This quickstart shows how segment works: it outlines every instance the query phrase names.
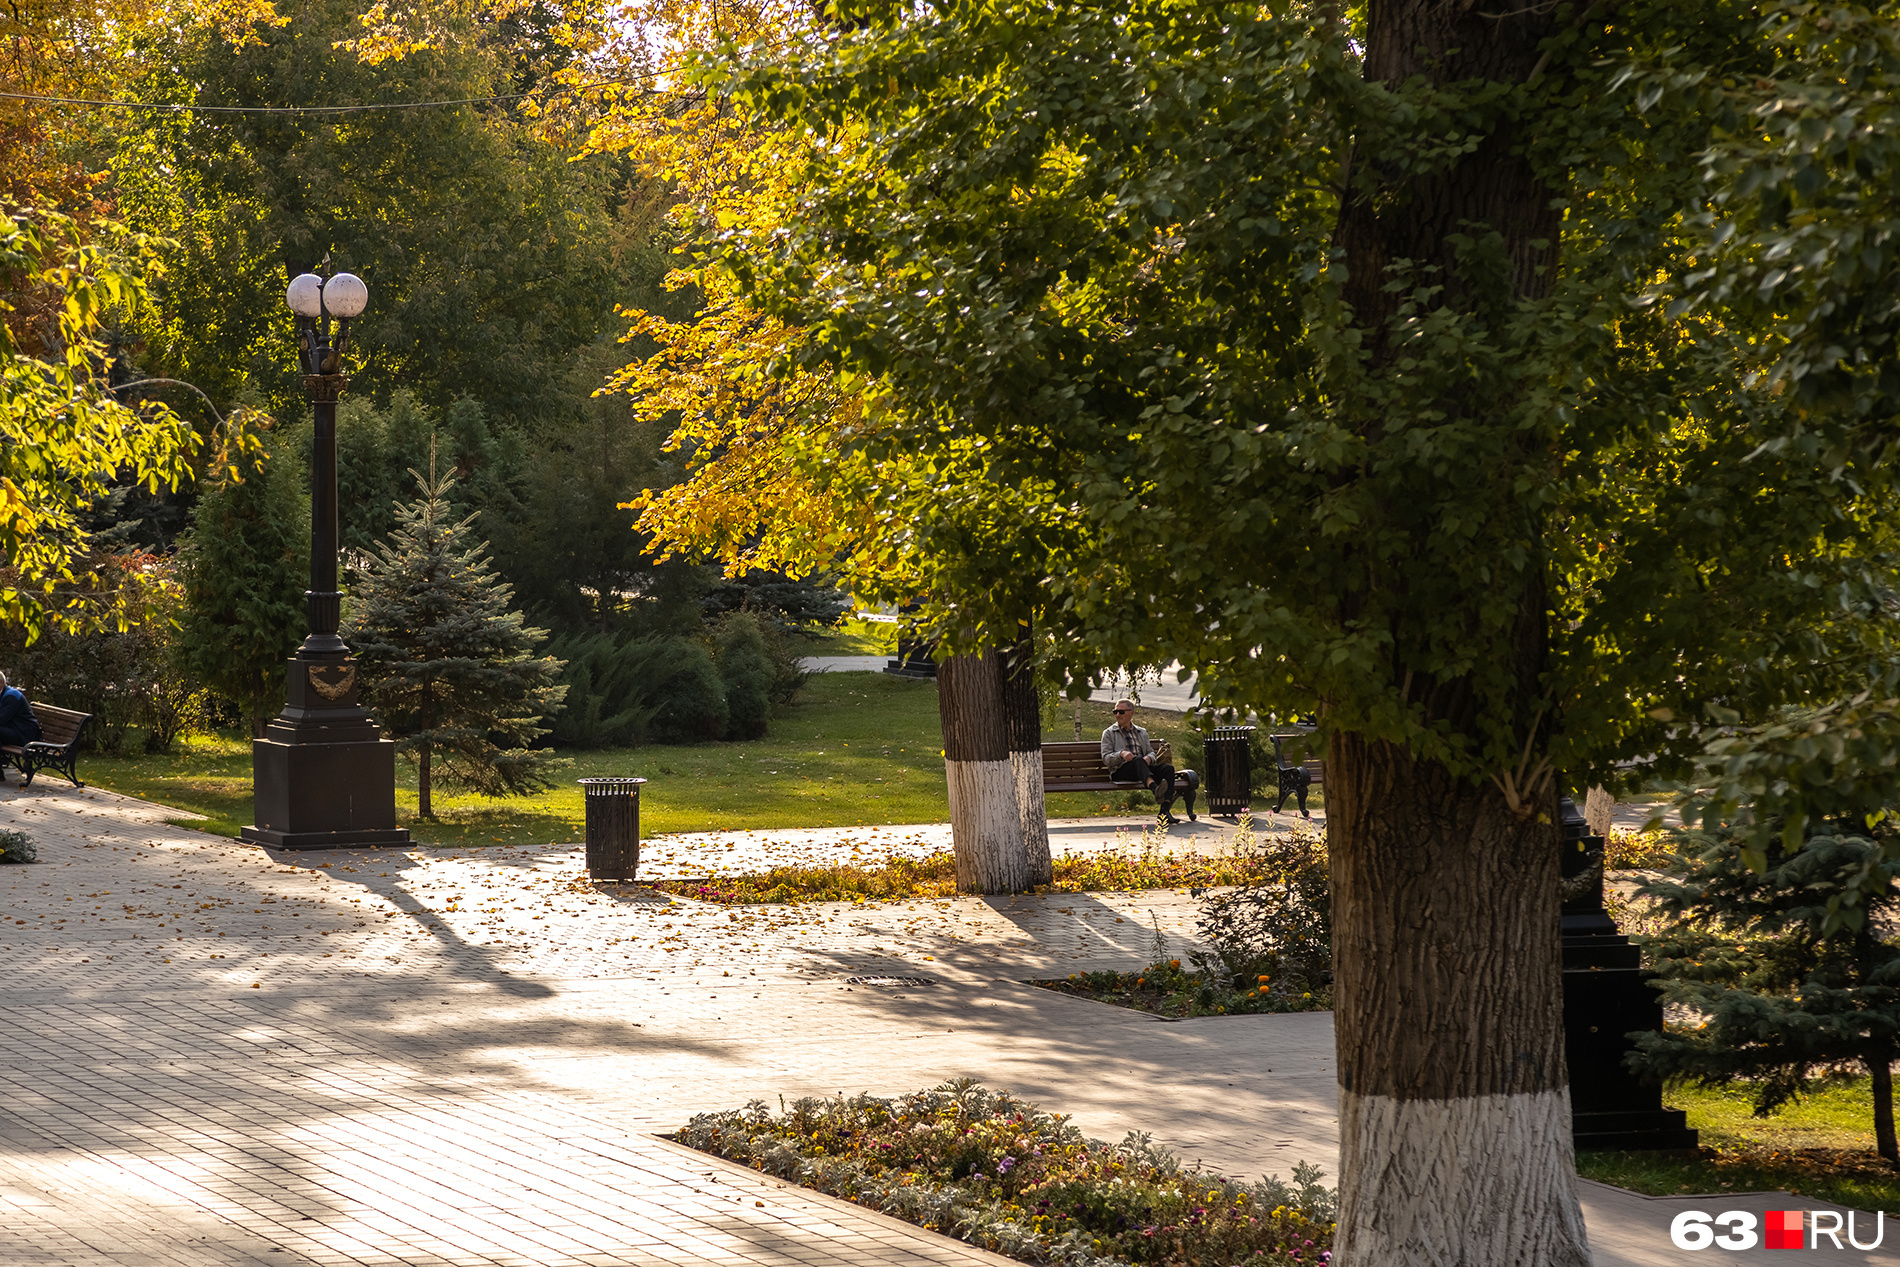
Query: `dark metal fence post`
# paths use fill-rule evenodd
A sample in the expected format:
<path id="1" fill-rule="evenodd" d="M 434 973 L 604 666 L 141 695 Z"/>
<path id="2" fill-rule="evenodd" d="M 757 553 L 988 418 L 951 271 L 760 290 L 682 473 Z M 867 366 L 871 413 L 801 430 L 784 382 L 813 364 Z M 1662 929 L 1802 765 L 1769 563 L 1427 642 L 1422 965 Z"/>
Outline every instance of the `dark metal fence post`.
<path id="1" fill-rule="evenodd" d="M 1250 737 L 1253 726 L 1218 727 L 1204 742 L 1207 769 L 1205 785 L 1208 797 L 1208 813 L 1212 816 L 1236 817 L 1251 810 L 1251 758 Z"/>
<path id="2" fill-rule="evenodd" d="M 586 863 L 591 877 L 596 880 L 631 880 L 635 878 L 639 853 L 639 789 L 647 781 L 642 778 L 588 778 L 577 781 L 583 786 L 585 802 Z"/>

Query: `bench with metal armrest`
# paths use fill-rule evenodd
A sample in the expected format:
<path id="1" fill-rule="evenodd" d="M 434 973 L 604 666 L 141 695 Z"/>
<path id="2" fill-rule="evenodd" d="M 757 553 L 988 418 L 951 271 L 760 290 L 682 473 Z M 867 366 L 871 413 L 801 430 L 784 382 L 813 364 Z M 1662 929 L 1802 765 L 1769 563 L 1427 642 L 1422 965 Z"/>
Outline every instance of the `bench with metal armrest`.
<path id="1" fill-rule="evenodd" d="M 76 752 L 83 728 L 93 717 L 89 714 L 43 704 L 33 704 L 32 711 L 42 730 L 41 738 L 24 745 L 5 745 L 0 748 L 5 763 L 15 766 L 23 776 L 22 787 L 30 786 L 38 769 L 49 768 L 65 777 L 76 787 L 85 786 L 76 776 Z"/>
<path id="2" fill-rule="evenodd" d="M 1132 791 L 1142 786 L 1134 782 L 1115 782 L 1101 760 L 1100 743 L 1084 742 L 1047 742 L 1041 745 L 1045 794 L 1061 792 Z M 1196 820 L 1195 797 L 1200 778 L 1196 772 L 1189 770 L 1176 772 L 1176 794 L 1183 798 L 1190 821 Z M 1153 745 L 1157 761 L 1167 763 L 1170 750 L 1165 741 Z"/>
<path id="3" fill-rule="evenodd" d="M 1324 782 L 1324 762 L 1316 757 L 1306 757 L 1296 763 L 1289 763 L 1282 742 L 1303 740 L 1315 731 L 1310 727 L 1271 734 L 1270 738 L 1274 746 L 1278 771 L 1278 798 L 1272 812 L 1279 812 L 1289 795 L 1295 796 L 1301 817 L 1311 818 L 1307 806 L 1307 792 L 1310 787 Z"/>

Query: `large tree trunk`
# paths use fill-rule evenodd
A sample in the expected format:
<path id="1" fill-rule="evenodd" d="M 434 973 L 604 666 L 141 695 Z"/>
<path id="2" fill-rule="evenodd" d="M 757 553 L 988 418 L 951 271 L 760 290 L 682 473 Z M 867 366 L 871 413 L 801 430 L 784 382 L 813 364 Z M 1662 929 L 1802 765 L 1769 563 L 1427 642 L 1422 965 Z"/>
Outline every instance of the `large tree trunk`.
<path id="1" fill-rule="evenodd" d="M 1053 868 L 1049 842 L 1041 742 L 1040 702 L 1034 680 L 1034 648 L 1025 626 L 1024 634 L 1006 653 L 1002 683 L 1008 735 L 1009 758 L 1022 827 L 1022 846 L 1034 885 L 1053 883 Z"/>
<path id="2" fill-rule="evenodd" d="M 431 746 L 425 742 L 419 747 L 418 758 L 418 815 L 424 819 L 433 819 L 431 780 Z"/>
<path id="3" fill-rule="evenodd" d="M 1528 820 L 1511 810 L 1495 787 L 1461 780 L 1392 746 L 1340 734 L 1328 750 L 1328 834 L 1331 841 L 1342 1198 L 1335 1262 L 1345 1267 L 1416 1263 L 1545 1265 L 1590 1263 L 1577 1199 L 1563 1043 L 1557 897 L 1559 885 L 1554 792 L 1544 796 Z"/>
<path id="4" fill-rule="evenodd" d="M 1037 881 L 1023 842 L 1022 820 L 1010 758 L 1000 656 L 952 656 L 939 663 L 937 679 L 958 890 L 967 893 L 1010 893 L 1026 891 Z"/>
<path id="5" fill-rule="evenodd" d="M 1546 780 L 1530 796 L 1499 781 L 1462 778 L 1399 747 L 1340 732 L 1328 750 L 1328 832 L 1332 858 L 1342 1202 L 1334 1262 L 1338 1266 L 1586 1267 L 1591 1262 L 1577 1198 L 1563 1041 L 1555 792 Z M 1546 294 L 1562 226 L 1505 110 L 1493 133 L 1448 171 L 1421 174 L 1367 167 L 1383 196 L 1353 195 L 1342 209 L 1336 237 L 1349 273 L 1343 289 L 1375 371 L 1393 362 L 1386 324 L 1404 295 L 1385 291 L 1394 261 L 1440 270 L 1417 283 L 1443 285 L 1435 302 L 1472 314 L 1508 312 L 1508 301 Z M 1550 6 L 1505 6 L 1493 13 L 1462 0 L 1373 0 L 1366 37 L 1365 77 L 1395 86 L 1416 75 L 1441 85 L 1476 80 L 1522 84 L 1539 62 L 1538 42 L 1553 33 Z M 1449 734 L 1476 734 L 1480 706 L 1469 683 L 1434 678 L 1439 630 L 1409 629 L 1409 612 L 1443 608 L 1442 573 L 1369 564 L 1356 600 L 1392 614 L 1392 684 L 1429 723 Z M 1540 702 L 1549 636 L 1545 586 L 1534 565 L 1514 578 L 1500 571 L 1484 581 L 1489 597 L 1512 585 L 1517 627 L 1472 649 L 1511 673 L 1511 702 L 1529 770 L 1537 770 L 1549 724 Z M 1509 295 L 1483 293 L 1496 279 L 1463 277 L 1454 238 L 1480 239 L 1487 228 L 1501 235 Z M 1448 394 L 1414 403 L 1449 420 L 1492 425 L 1511 404 L 1478 391 L 1462 400 Z M 1429 515 L 1398 506 L 1392 523 L 1426 543 L 1437 528 Z M 1506 438 L 1495 458 L 1501 464 L 1546 460 Z M 1520 543 L 1533 561 L 1542 557 L 1533 525 Z M 1412 583 L 1438 588 L 1410 603 L 1404 591 Z M 1378 443 L 1385 421 L 1364 422 L 1368 440 Z"/>

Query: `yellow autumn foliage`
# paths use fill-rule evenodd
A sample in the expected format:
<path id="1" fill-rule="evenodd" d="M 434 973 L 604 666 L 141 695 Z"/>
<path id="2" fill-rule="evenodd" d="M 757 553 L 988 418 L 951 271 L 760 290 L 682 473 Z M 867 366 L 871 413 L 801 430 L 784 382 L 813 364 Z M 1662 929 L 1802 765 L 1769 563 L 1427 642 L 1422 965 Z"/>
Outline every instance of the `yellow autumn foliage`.
<path id="1" fill-rule="evenodd" d="M 650 339 L 658 349 L 617 374 L 605 390 L 627 392 L 638 416 L 672 423 L 668 449 L 688 455 L 689 478 L 669 488 L 642 491 L 622 506 L 641 512 L 637 527 L 651 535 L 662 553 L 711 554 L 734 575 L 758 567 L 801 576 L 826 567 L 849 570 L 876 521 L 865 507 L 838 492 L 839 427 L 864 424 L 864 405 L 827 375 L 788 371 L 805 334 L 756 310 L 726 273 L 695 261 L 674 271 L 668 286 L 694 289 L 702 304 L 692 320 L 675 322 L 655 313 L 628 310 L 628 341 Z M 587 142 L 589 149 L 622 154 L 675 190 L 675 224 L 767 232 L 795 205 L 798 162 L 791 139 L 692 87 L 686 72 L 693 61 L 730 43 L 789 47 L 825 38 L 807 6 L 792 3 L 706 4 L 683 0 L 636 0 L 617 9 L 615 43 L 602 49 L 626 82 L 594 89 L 602 105 Z M 566 72 L 578 90 L 603 63 L 597 58 Z"/>

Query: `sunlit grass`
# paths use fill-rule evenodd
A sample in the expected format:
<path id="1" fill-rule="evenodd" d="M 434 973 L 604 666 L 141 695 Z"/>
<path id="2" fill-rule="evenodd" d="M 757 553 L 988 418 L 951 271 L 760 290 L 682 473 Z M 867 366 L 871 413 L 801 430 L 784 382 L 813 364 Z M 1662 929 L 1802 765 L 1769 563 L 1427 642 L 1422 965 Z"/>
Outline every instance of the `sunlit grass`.
<path id="1" fill-rule="evenodd" d="M 1753 1118 L 1751 1091 L 1743 1083 L 1723 1089 L 1672 1088 L 1664 1094 L 1667 1105 L 1687 1111 L 1689 1125 L 1701 1132 L 1702 1155 L 1695 1158 L 1675 1158 L 1646 1153 L 1579 1153 L 1578 1168 L 1582 1176 L 1653 1195 L 1785 1190 L 1854 1208 L 1900 1216 L 1900 1174 L 1874 1152 L 1870 1084 L 1865 1077 L 1816 1093 L 1766 1119 Z"/>
<path id="2" fill-rule="evenodd" d="M 815 674 L 792 708 L 773 720 L 769 737 L 753 742 L 566 751 L 553 788 L 522 798 L 487 798 L 436 787 L 437 821 L 418 819 L 414 770 L 406 761 L 397 761 L 397 818 L 420 842 L 461 846 L 571 843 L 584 833 L 583 776 L 642 777 L 641 834 L 713 830 L 780 829 L 943 822 L 948 815 L 935 684 L 874 673 Z M 80 756 L 80 774 L 89 783 L 205 816 L 195 827 L 229 836 L 253 821 L 249 739 L 230 733 L 182 738 L 171 755 Z M 1050 797 L 1049 813 L 1057 817 L 1129 812 L 1131 806 L 1153 805 L 1146 793 L 1071 794 Z M 1159 738 L 1180 726 L 1178 715 L 1144 712 L 1140 720 Z"/>

